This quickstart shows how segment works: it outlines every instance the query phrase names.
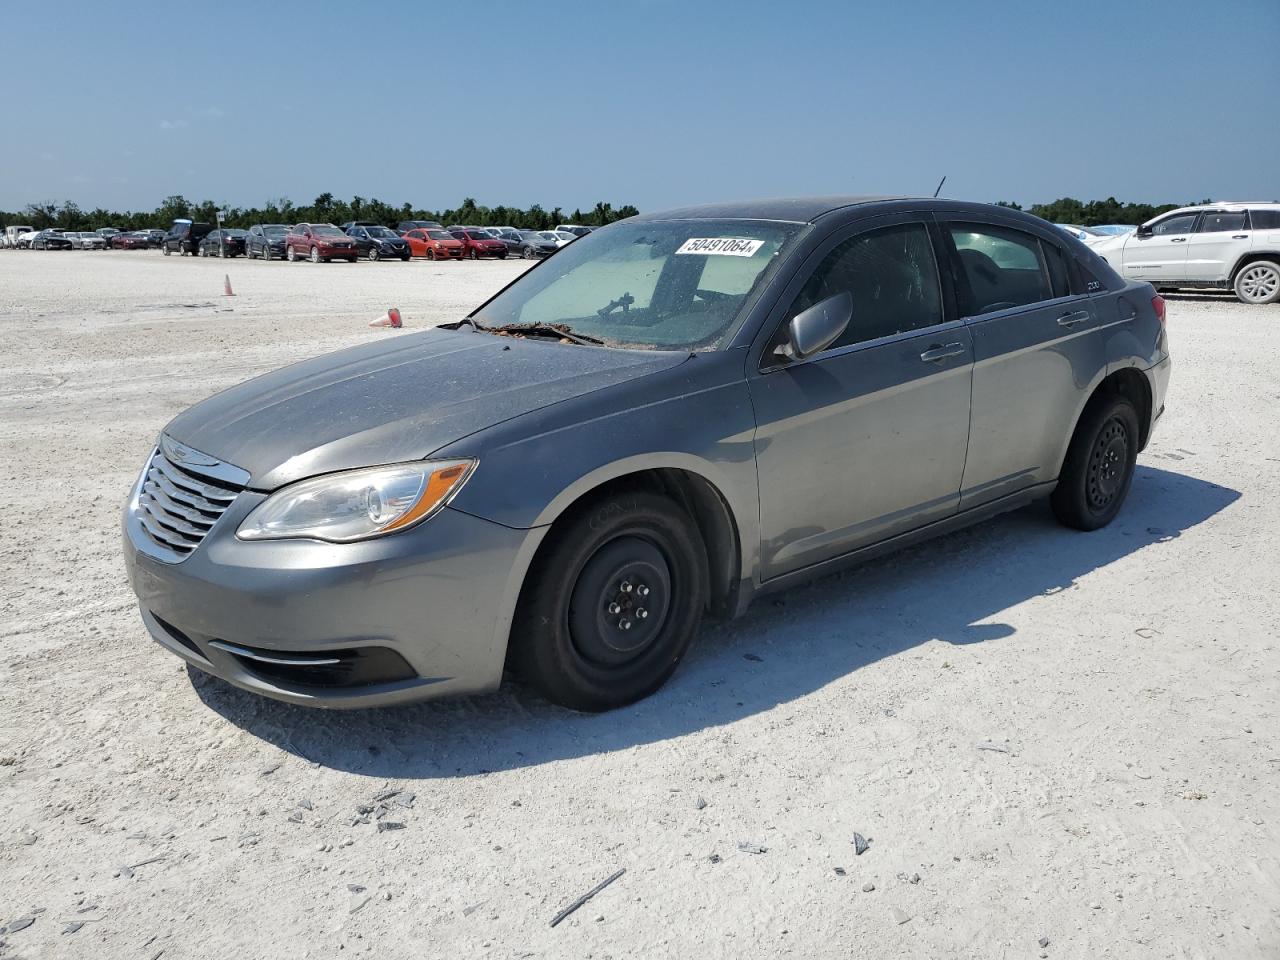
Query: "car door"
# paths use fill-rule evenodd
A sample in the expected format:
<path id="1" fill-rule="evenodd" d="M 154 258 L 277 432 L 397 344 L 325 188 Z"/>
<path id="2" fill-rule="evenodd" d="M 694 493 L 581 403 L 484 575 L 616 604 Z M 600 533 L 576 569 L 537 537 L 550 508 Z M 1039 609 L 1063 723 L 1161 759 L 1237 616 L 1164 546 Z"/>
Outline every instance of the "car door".
<path id="1" fill-rule="evenodd" d="M 948 311 L 930 227 L 921 215 L 894 215 L 864 222 L 833 235 L 807 262 L 780 300 L 785 306 L 772 316 L 760 368 L 749 375 L 748 383 L 757 420 L 754 440 L 759 482 L 762 580 L 815 564 L 950 515 L 956 512 L 967 444 L 972 363 L 969 331 Z M 789 362 L 773 353 L 792 315 L 844 290 L 853 294 L 853 316 L 842 337 L 809 361 Z"/>
<path id="2" fill-rule="evenodd" d="M 1182 213 L 1167 216 L 1152 222 L 1148 231 L 1141 228 L 1127 238 L 1122 251 L 1122 273 L 1126 278 L 1145 280 L 1156 283 L 1162 280 L 1186 279 L 1187 243 L 1194 230 L 1198 213 Z"/>
<path id="3" fill-rule="evenodd" d="M 960 314 L 972 336 L 973 362 L 969 439 L 959 506 L 963 511 L 1056 479 L 1064 450 L 1087 390 L 1106 365 L 1103 339 L 1088 293 L 1069 253 L 1046 231 L 1041 236 L 1006 223 L 976 220 L 970 215 L 939 218 L 951 259 Z"/>
<path id="4" fill-rule="evenodd" d="M 1208 210 L 1202 213 L 1196 228 L 1187 241 L 1186 280 L 1220 281 L 1229 279 L 1234 265 L 1240 256 L 1249 250 L 1251 242 L 1247 215 L 1244 211 Z"/>

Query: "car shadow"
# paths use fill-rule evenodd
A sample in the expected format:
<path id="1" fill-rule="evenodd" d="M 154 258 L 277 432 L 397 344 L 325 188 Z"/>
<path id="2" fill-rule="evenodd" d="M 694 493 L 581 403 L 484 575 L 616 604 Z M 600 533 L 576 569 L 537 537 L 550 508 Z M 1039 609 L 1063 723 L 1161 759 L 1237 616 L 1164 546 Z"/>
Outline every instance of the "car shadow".
<path id="1" fill-rule="evenodd" d="M 1000 620 L 1000 613 L 1028 599 L 1069 589 L 1078 578 L 1140 551 L 1155 550 L 1239 500 L 1239 492 L 1183 474 L 1139 465 L 1128 502 L 1115 522 L 1103 530 L 1085 534 L 1059 526 L 1044 502 L 754 603 L 743 619 L 705 626 L 681 667 L 662 690 L 638 704 L 602 715 L 580 714 L 552 706 L 511 680 L 493 694 L 364 711 L 325 711 L 289 705 L 251 694 L 192 669 L 192 682 L 205 704 L 244 730 L 314 763 L 359 774 L 394 779 L 454 777 L 533 766 L 556 760 L 625 749 L 729 723 L 802 697 L 873 662 L 935 640 L 953 644 L 1017 641 L 1015 628 Z"/>
<path id="2" fill-rule="evenodd" d="M 1186 302 L 1227 303 L 1239 303 L 1238 299 L 1230 289 L 1211 292 L 1199 292 L 1195 293 L 1167 291 L 1161 294 L 1163 298 L 1171 303 Z"/>

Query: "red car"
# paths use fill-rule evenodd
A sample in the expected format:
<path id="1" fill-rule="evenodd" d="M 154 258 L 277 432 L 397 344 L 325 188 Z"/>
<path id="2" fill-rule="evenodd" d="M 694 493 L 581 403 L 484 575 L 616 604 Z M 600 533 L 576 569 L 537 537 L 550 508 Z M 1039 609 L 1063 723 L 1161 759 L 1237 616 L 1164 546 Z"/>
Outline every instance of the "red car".
<path id="1" fill-rule="evenodd" d="M 290 263 L 303 258 L 309 258 L 313 263 L 326 262 L 336 258 L 354 263 L 360 253 L 353 239 L 335 225 L 327 223 L 317 224 L 302 223 L 291 228 L 285 239 L 285 256 Z"/>
<path id="2" fill-rule="evenodd" d="M 463 241 L 456 239 L 448 232 L 442 229 L 430 229 L 417 228 L 406 231 L 402 237 L 408 242 L 412 255 L 433 260 L 442 259 L 460 259 L 464 256 L 465 248 Z"/>
<path id="3" fill-rule="evenodd" d="M 112 236 L 110 246 L 114 249 L 148 249 L 150 240 L 147 231 L 137 233 L 118 233 Z"/>
<path id="4" fill-rule="evenodd" d="M 472 259 L 488 256 L 505 259 L 507 255 L 507 245 L 486 231 L 485 230 L 452 230 L 452 237 L 462 242 L 464 247 L 464 255 Z"/>

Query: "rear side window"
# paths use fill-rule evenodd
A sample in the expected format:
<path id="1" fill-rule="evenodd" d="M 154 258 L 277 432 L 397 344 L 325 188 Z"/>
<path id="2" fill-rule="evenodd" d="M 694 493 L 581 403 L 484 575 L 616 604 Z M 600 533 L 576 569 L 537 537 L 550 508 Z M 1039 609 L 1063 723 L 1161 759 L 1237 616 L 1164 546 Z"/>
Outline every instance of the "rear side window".
<path id="1" fill-rule="evenodd" d="M 1069 269 L 1064 255 L 1060 249 L 1051 243 L 1040 240 L 1041 246 L 1048 270 L 1053 297 L 1066 297 L 1072 293 Z"/>
<path id="2" fill-rule="evenodd" d="M 853 298 L 853 314 L 849 325 L 831 349 L 943 323 L 943 318 L 937 266 L 927 228 L 922 224 L 914 223 L 883 228 L 855 236 L 839 245 L 828 254 L 809 279 L 788 312 L 788 318 L 830 297 L 849 291 Z"/>
<path id="3" fill-rule="evenodd" d="M 1267 230 L 1280 229 L 1280 210 L 1274 209 L 1254 209 L 1249 211 L 1250 225 L 1252 229 L 1260 229 Z"/>
<path id="4" fill-rule="evenodd" d="M 1047 300 L 1064 294 L 1055 292 L 1049 269 L 1044 262 L 1040 240 L 1034 236 L 1014 229 L 986 224 L 952 223 L 947 226 L 957 251 L 961 274 L 958 292 L 962 316 L 975 316 Z M 1065 266 L 1059 253 L 1059 266 L 1065 274 Z M 1061 289 L 1067 289 L 1068 285 L 1063 277 Z"/>
<path id="5" fill-rule="evenodd" d="M 1205 214 L 1197 230 L 1198 233 L 1210 233 L 1240 231 L 1245 228 L 1246 214 L 1242 212 L 1210 212 Z"/>

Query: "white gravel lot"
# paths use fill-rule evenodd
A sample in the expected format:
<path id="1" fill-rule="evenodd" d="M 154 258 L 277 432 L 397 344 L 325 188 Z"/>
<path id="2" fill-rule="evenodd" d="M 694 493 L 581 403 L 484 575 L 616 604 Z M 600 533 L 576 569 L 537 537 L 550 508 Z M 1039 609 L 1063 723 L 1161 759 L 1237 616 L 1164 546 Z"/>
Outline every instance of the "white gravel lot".
<path id="1" fill-rule="evenodd" d="M 364 713 L 325 713 L 277 704 L 194 675 L 147 638 L 122 571 L 117 518 L 129 487 L 160 428 L 176 412 L 216 390 L 295 359 L 397 333 L 365 325 L 393 305 L 412 329 L 455 317 L 522 269 L 520 262 L 318 265 L 162 258 L 157 252 L 0 253 L 0 863 L 0 958 L 490 957 L 1273 958 L 1280 956 L 1280 576 L 1280 306 L 1251 309 L 1219 296 L 1169 298 L 1175 365 L 1169 406 L 1118 521 L 1094 535 L 1063 530 L 1038 506 L 758 604 L 743 621 L 708 627 L 669 686 L 645 703 L 601 717 L 562 712 L 512 685 L 491 696 Z M 562 907 L 623 866 L 626 874 L 555 929 L 548 922 Z M 390 790 L 388 832 L 350 823 L 358 808 Z M 872 838 L 869 851 L 855 857 L 853 832 Z M 228 272 L 238 296 L 220 296 Z"/>

